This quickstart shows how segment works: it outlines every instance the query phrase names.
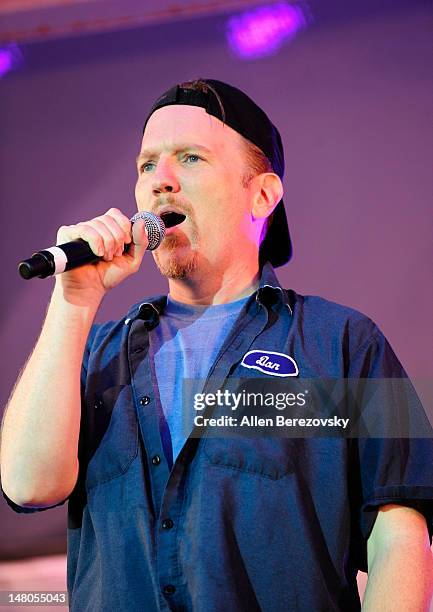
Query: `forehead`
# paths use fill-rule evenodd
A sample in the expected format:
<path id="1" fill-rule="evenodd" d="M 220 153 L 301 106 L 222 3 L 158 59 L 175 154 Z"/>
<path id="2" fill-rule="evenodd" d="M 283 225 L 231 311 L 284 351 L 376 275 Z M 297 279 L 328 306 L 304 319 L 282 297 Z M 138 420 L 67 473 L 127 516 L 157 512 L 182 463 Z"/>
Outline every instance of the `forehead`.
<path id="1" fill-rule="evenodd" d="M 142 139 L 142 149 L 153 149 L 174 147 L 180 144 L 194 143 L 203 145 L 217 152 L 229 149 L 235 149 L 240 150 L 242 141 L 241 136 L 234 130 L 215 117 L 207 113 L 203 107 L 180 105 L 170 105 L 161 108 L 154 112 L 149 119 Z"/>

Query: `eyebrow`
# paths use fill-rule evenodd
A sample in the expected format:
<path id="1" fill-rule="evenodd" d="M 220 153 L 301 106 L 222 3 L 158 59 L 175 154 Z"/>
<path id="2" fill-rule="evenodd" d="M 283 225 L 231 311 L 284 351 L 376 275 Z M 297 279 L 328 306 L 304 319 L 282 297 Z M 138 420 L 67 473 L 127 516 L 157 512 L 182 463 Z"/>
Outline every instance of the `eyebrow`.
<path id="1" fill-rule="evenodd" d="M 211 153 L 211 150 L 205 146 L 193 143 L 188 143 L 186 144 L 180 144 L 175 146 L 173 150 L 174 154 L 188 150 L 193 150 L 202 151 L 209 154 Z M 143 149 L 136 158 L 136 164 L 146 159 L 151 159 L 156 157 L 160 154 L 153 150 L 149 150 Z"/>

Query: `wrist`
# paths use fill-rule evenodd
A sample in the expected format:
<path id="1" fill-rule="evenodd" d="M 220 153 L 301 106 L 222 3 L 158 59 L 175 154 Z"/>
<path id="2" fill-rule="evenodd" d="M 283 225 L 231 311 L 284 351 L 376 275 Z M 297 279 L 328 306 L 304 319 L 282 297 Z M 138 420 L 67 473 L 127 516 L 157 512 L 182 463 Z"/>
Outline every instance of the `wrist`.
<path id="1" fill-rule="evenodd" d="M 71 312 L 80 312 L 84 315 L 87 314 L 94 317 L 102 302 L 106 292 L 91 288 L 65 287 L 60 279 L 57 277 L 52 295 L 52 304 Z"/>

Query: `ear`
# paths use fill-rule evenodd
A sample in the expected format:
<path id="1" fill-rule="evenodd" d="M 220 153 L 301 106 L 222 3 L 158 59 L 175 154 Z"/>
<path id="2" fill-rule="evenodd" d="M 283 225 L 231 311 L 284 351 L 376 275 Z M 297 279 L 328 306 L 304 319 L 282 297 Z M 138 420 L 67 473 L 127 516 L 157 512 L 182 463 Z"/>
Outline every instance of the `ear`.
<path id="1" fill-rule="evenodd" d="M 280 177 L 273 173 L 263 173 L 253 178 L 254 186 L 251 213 L 255 219 L 266 219 L 272 212 L 283 196 L 283 186 Z"/>

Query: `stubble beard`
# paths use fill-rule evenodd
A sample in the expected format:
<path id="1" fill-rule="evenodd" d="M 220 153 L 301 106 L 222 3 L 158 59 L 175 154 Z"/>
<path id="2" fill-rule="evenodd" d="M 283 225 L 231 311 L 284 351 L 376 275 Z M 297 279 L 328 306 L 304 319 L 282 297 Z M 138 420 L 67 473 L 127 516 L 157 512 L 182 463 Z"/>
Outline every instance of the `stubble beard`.
<path id="1" fill-rule="evenodd" d="M 164 239 L 163 243 L 159 249 L 155 250 L 154 255 L 155 262 L 161 274 L 166 278 L 179 280 L 187 278 L 197 269 L 198 261 L 197 252 L 189 250 L 188 255 L 184 256 L 180 253 L 175 252 L 186 246 L 184 241 L 175 235 L 169 235 Z M 162 254 L 161 249 L 168 253 L 168 257 Z"/>
<path id="2" fill-rule="evenodd" d="M 168 279 L 185 279 L 197 269 L 198 263 L 198 254 L 194 247 L 198 246 L 198 232 L 194 217 L 193 210 L 188 202 L 180 201 L 170 195 L 166 195 L 157 200 L 152 210 L 155 214 L 159 214 L 160 207 L 164 204 L 170 204 L 175 206 L 178 211 L 184 213 L 189 219 L 191 230 L 191 241 L 184 234 L 171 234 L 165 237 L 160 247 L 153 252 L 155 262 L 161 274 Z M 186 253 L 182 253 L 185 249 Z"/>

